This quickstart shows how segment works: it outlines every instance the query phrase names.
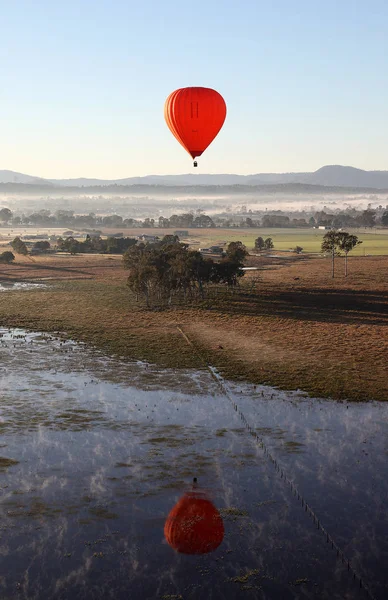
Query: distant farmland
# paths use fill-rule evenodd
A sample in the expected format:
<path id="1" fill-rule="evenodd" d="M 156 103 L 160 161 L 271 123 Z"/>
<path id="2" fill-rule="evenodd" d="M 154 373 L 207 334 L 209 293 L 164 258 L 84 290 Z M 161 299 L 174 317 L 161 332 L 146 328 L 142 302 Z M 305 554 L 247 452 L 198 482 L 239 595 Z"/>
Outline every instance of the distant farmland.
<path id="1" fill-rule="evenodd" d="M 254 247 L 254 240 L 259 236 L 264 238 L 271 237 L 274 243 L 274 250 L 285 251 L 291 250 L 300 245 L 306 253 L 319 253 L 325 231 L 308 228 L 216 228 L 214 229 L 187 229 L 189 233 L 188 238 L 182 238 L 182 241 L 187 241 L 193 248 L 204 247 L 225 242 L 241 240 L 251 251 Z M 388 229 L 361 229 L 347 230 L 358 236 L 362 243 L 352 251 L 351 256 L 378 255 L 388 255 Z M 16 236 L 44 234 L 61 236 L 68 228 L 20 227 L 11 228 L 0 228 L 0 245 Z M 104 235 L 120 232 L 126 237 L 135 237 L 144 234 L 163 236 L 174 233 L 174 229 L 144 228 L 122 229 L 100 228 Z M 75 233 L 83 230 L 74 228 Z"/>
<path id="2" fill-rule="evenodd" d="M 290 250 L 298 246 L 303 247 L 304 252 L 319 253 L 325 231 L 307 228 L 216 228 L 214 229 L 188 229 L 189 233 L 187 240 L 195 247 L 205 247 L 223 242 L 240 241 L 244 243 L 249 250 L 253 249 L 255 239 L 259 236 L 264 238 L 271 237 L 274 243 L 274 250 Z M 357 235 L 363 243 L 352 251 L 352 256 L 377 255 L 388 255 L 388 229 L 380 229 L 372 230 L 358 229 L 352 230 L 346 230 Z M 138 229 L 123 230 L 125 236 L 135 236 L 144 233 L 161 236 L 174 233 L 173 229 Z M 104 229 L 104 233 L 112 233 L 118 229 Z M 186 237 L 181 239 L 186 242 Z"/>

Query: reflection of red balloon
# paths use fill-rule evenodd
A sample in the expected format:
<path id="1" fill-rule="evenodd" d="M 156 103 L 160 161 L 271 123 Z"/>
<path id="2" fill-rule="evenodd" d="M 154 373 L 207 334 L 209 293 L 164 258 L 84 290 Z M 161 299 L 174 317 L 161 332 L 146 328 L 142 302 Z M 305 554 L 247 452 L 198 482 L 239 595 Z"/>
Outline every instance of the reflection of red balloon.
<path id="1" fill-rule="evenodd" d="M 214 551 L 222 542 L 224 535 L 224 528 L 221 516 L 217 509 L 211 501 L 202 494 L 195 492 L 189 492 L 182 497 L 172 509 L 167 518 L 164 529 L 165 538 L 172 548 L 181 553 L 188 554 L 204 554 Z"/>
<path id="2" fill-rule="evenodd" d="M 226 104 L 221 95 L 213 89 L 201 87 L 189 87 L 179 89 L 171 93 L 165 103 L 164 113 L 167 124 L 174 136 L 193 158 L 200 156 L 210 144 L 219 132 L 226 118 Z"/>

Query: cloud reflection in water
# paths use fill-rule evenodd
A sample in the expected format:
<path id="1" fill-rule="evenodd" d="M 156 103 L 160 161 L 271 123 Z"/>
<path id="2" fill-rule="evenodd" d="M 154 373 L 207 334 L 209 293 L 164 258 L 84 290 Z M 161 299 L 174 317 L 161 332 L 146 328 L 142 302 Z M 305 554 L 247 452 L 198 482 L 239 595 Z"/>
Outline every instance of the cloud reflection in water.
<path id="1" fill-rule="evenodd" d="M 0 349 L 2 457 L 12 461 L 1 475 L 1 522 L 0 553 L 4 567 L 0 585 L 2 598 L 47 599 L 153 598 L 175 595 L 190 599 L 272 598 L 357 598 L 359 593 L 344 567 L 338 563 L 255 443 L 249 437 L 208 373 L 157 369 L 143 363 L 119 362 L 90 351 L 83 346 L 42 334 L 27 334 L 21 330 L 2 330 Z M 259 397 L 253 387 L 247 386 L 237 398 L 249 418 L 272 442 L 280 460 L 296 475 L 299 471 L 312 478 L 305 492 L 312 492 L 320 477 L 326 480 L 326 513 L 351 524 L 351 515 L 339 511 L 336 500 L 338 480 L 331 471 L 339 452 L 350 450 L 351 443 L 341 439 L 340 445 L 331 434 L 335 417 L 331 403 L 317 403 L 313 417 L 304 418 L 304 399 L 270 398 L 274 391 L 264 387 Z M 171 510 L 194 477 L 198 477 L 222 516 L 224 532 L 222 543 L 210 553 L 192 556 L 173 551 L 164 538 L 164 527 Z M 367 545 L 377 551 L 381 541 L 373 524 L 369 525 Z M 346 415 L 353 439 L 360 414 L 352 406 Z M 375 475 L 377 486 L 383 485 L 383 477 L 366 469 L 365 480 Z M 352 491 L 357 484 L 349 475 L 346 489 Z M 360 426 L 365 436 L 367 426 L 365 418 Z"/>

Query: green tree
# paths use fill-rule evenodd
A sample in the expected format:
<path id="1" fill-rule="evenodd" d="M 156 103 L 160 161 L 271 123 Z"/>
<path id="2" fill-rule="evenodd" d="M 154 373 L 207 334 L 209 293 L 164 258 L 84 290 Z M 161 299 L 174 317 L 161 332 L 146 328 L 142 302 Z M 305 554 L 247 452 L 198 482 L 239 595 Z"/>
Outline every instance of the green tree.
<path id="1" fill-rule="evenodd" d="M 158 226 L 161 228 L 169 228 L 170 226 L 170 221 L 169 219 L 162 216 L 160 216 L 158 222 Z"/>
<path id="2" fill-rule="evenodd" d="M 274 244 L 272 238 L 269 237 L 264 240 L 264 248 L 267 250 L 273 249 L 274 248 Z"/>
<path id="3" fill-rule="evenodd" d="M 2 263 L 9 264 L 15 260 L 15 257 L 13 253 L 9 251 L 6 251 L 0 254 L 0 263 Z"/>
<path id="4" fill-rule="evenodd" d="M 232 242 L 228 244 L 226 251 L 226 256 L 228 260 L 238 263 L 242 265 L 244 260 L 248 253 L 246 246 L 240 241 L 235 241 L 237 242 Z"/>
<path id="5" fill-rule="evenodd" d="M 367 209 L 362 212 L 362 213 L 357 219 L 358 222 L 360 226 L 373 228 L 376 224 L 375 220 L 376 218 L 376 211 L 371 209 Z"/>
<path id="6" fill-rule="evenodd" d="M 150 228 L 154 228 L 155 226 L 155 222 L 153 218 L 151 218 L 147 217 L 142 224 L 143 227 Z"/>
<path id="7" fill-rule="evenodd" d="M 121 227 L 123 223 L 123 218 L 119 215 L 113 214 L 115 215 L 110 215 L 102 218 L 102 223 L 104 227 Z"/>
<path id="8" fill-rule="evenodd" d="M 193 227 L 200 228 L 213 228 L 216 226 L 210 216 L 206 215 L 198 215 L 194 220 L 192 224 Z M 170 217 L 170 225 L 172 225 L 172 222 Z"/>
<path id="9" fill-rule="evenodd" d="M 28 254 L 28 250 L 26 244 L 19 238 L 21 237 L 15 237 L 11 244 L 10 244 L 13 250 L 17 253 L 22 255 L 26 255 Z"/>
<path id="10" fill-rule="evenodd" d="M 259 250 L 259 251 L 263 250 L 265 246 L 264 241 L 264 239 L 260 236 L 255 239 L 255 249 Z"/>
<path id="11" fill-rule="evenodd" d="M 385 211 L 382 216 L 381 219 L 382 224 L 384 227 L 388 227 L 388 211 Z"/>
<path id="12" fill-rule="evenodd" d="M 204 296 L 204 284 L 205 284 L 213 280 L 214 276 L 215 264 L 211 258 L 204 258 L 200 252 L 196 251 L 197 252 L 188 252 L 188 270 L 190 274 L 190 280 L 192 285 L 198 286 L 199 292 L 202 299 Z"/>
<path id="13" fill-rule="evenodd" d="M 348 254 L 353 248 L 362 243 L 357 236 L 348 233 L 344 231 L 340 231 L 342 232 L 338 232 L 337 237 L 338 240 L 337 245 L 339 252 L 344 252 L 345 258 L 345 276 L 346 278 L 348 273 L 347 266 L 347 262 Z"/>
<path id="14" fill-rule="evenodd" d="M 69 246 L 68 250 L 72 256 L 80 252 L 80 243 L 76 240 L 75 240 L 69 244 Z"/>
<path id="15" fill-rule="evenodd" d="M 242 269 L 242 264 L 231 259 L 225 256 L 220 262 L 215 264 L 214 267 L 213 281 L 219 283 L 223 283 L 229 286 L 233 287 L 237 285 L 238 279 L 244 275 L 244 271 Z"/>
<path id="16" fill-rule="evenodd" d="M 119 253 L 118 239 L 117 239 L 113 237 L 109 237 L 105 240 L 101 240 L 105 242 L 106 250 L 107 253 L 115 254 Z M 85 240 L 84 244 L 84 246 L 86 242 Z"/>
<path id="17" fill-rule="evenodd" d="M 74 255 L 80 252 L 82 248 L 82 244 L 73 237 L 69 236 L 64 240 L 61 243 L 60 240 L 57 241 L 58 249 L 62 251 L 68 252 L 73 255 Z"/>
<path id="18" fill-rule="evenodd" d="M 339 243 L 340 241 L 338 236 L 339 232 L 336 230 L 329 230 L 323 237 L 321 248 L 321 253 L 330 253 L 332 258 L 332 276 L 334 279 L 334 266 L 335 256 L 339 254 Z"/>
<path id="19" fill-rule="evenodd" d="M 13 215 L 13 214 L 10 209 L 6 208 L 2 208 L 1 210 L 0 208 L 0 221 L 7 223 L 12 219 Z"/>
<path id="20" fill-rule="evenodd" d="M 179 243 L 179 237 L 176 235 L 171 234 L 167 234 L 162 238 L 161 243 L 164 245 Z"/>
<path id="21" fill-rule="evenodd" d="M 236 286 L 240 277 L 244 275 L 242 268 L 244 264 L 244 260 L 248 254 L 246 247 L 242 242 L 238 241 L 229 243 L 226 249 L 225 257 L 218 263 L 215 262 L 212 277 L 215 282 L 224 283 L 230 286 Z"/>
<path id="22" fill-rule="evenodd" d="M 204 298 L 204 285 L 211 283 L 225 283 L 229 285 L 236 285 L 237 278 L 245 274 L 241 269 L 241 262 L 237 260 L 236 256 L 241 257 L 241 247 L 235 248 L 231 255 L 235 259 L 229 258 L 222 259 L 219 264 L 208 258 L 204 258 L 200 252 L 190 251 L 186 245 L 174 240 L 172 236 L 166 236 L 167 239 L 153 243 L 141 244 L 128 248 L 123 257 L 124 267 L 130 269 L 127 284 L 137 297 L 143 295 L 148 307 L 154 300 L 170 303 L 174 294 L 182 292 L 185 299 L 197 295 Z"/>
<path id="23" fill-rule="evenodd" d="M 50 243 L 47 241 L 37 241 L 33 246 L 33 248 L 38 250 L 45 251 L 49 250 L 50 248 Z"/>

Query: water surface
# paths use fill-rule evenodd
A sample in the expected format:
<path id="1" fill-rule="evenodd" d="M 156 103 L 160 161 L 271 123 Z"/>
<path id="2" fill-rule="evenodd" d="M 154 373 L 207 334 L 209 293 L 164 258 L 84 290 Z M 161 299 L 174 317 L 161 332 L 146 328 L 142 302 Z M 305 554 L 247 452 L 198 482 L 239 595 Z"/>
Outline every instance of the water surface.
<path id="1" fill-rule="evenodd" d="M 54 599 L 152 599 L 325 598 L 367 598 L 302 508 L 255 440 L 248 434 L 239 415 L 208 371 L 163 370 L 144 363 L 113 360 L 82 345 L 44 334 L 4 329 L 0 331 L 0 550 L 1 560 L 0 589 L 2 598 Z M 286 394 L 267 387 L 227 384 L 230 395 L 317 512 L 321 520 L 340 545 L 378 598 L 386 598 L 387 520 L 384 505 L 388 490 L 386 474 L 388 412 L 383 404 L 352 405 L 308 399 L 302 394 Z M 216 551 L 198 556 L 178 553 L 165 541 L 164 525 L 171 508 L 190 487 L 194 476 L 221 513 L 226 535 Z"/>
<path id="2" fill-rule="evenodd" d="M 0 281 L 0 292 L 13 291 L 28 291 L 47 287 L 47 285 L 43 284 L 28 282 L 20 282 L 4 281 Z"/>

